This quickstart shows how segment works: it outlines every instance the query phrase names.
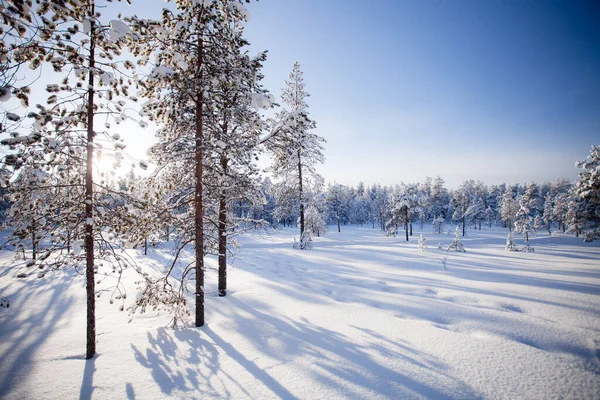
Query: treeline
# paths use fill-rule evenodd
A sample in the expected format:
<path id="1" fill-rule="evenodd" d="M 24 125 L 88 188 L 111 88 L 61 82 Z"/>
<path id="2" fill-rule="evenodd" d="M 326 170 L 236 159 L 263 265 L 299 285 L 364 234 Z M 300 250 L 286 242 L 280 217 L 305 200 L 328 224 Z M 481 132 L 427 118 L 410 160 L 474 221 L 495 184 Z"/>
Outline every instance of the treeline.
<path id="1" fill-rule="evenodd" d="M 487 185 L 480 181 L 466 180 L 457 189 L 446 189 L 444 179 L 438 176 L 416 184 L 398 184 L 394 186 L 373 185 L 369 187 L 360 182 L 356 187 L 337 184 L 319 185 L 311 190 L 307 206 L 312 211 L 307 219 L 307 225 L 313 234 L 323 234 L 328 228 L 340 231 L 345 225 L 370 226 L 391 234 L 397 233 L 399 227 L 404 227 L 408 237 L 412 232 L 412 224 L 432 224 L 435 232 L 440 233 L 446 224 L 459 225 L 464 236 L 469 229 L 481 230 L 482 226 L 501 226 L 518 232 L 547 230 L 549 234 L 554 231 L 571 232 L 578 236 L 584 232 L 587 241 L 595 238 L 598 221 L 593 201 L 583 198 L 581 193 L 589 195 L 593 192 L 581 192 L 581 179 L 574 184 L 563 178 L 554 182 L 507 185 Z M 289 205 L 295 200 L 286 196 L 286 192 L 267 178 L 263 181 L 262 190 L 265 196 L 265 203 L 249 207 L 239 203 L 236 208 L 240 215 L 246 214 L 255 219 L 265 219 L 274 225 L 295 226 L 298 218 L 297 208 Z"/>

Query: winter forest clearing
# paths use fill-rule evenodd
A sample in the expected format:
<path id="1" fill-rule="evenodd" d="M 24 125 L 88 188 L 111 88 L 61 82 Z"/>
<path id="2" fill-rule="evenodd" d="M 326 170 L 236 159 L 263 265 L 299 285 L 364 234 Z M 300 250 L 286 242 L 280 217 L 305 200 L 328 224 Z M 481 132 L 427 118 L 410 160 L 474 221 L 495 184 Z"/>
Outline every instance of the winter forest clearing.
<path id="1" fill-rule="evenodd" d="M 423 233 L 431 239 L 427 251 L 419 252 L 416 235 L 407 243 L 403 237 L 386 237 L 377 229 L 352 227 L 315 239 L 313 251 L 298 251 L 289 247 L 296 230 L 288 229 L 266 236 L 253 234 L 242 237 L 244 251 L 230 268 L 230 291 L 226 297 L 217 297 L 216 259 L 207 259 L 207 326 L 201 329 L 165 329 L 171 316 L 149 313 L 129 319 L 105 301 L 98 302 L 97 320 L 99 356 L 86 362 L 80 350 L 85 346 L 85 294 L 83 277 L 73 273 L 49 277 L 33 282 L 13 279 L 18 270 L 3 269 L 0 288 L 15 304 L 0 314 L 0 397 L 5 398 L 184 398 L 512 398 L 595 398 L 599 395 L 600 250 L 568 235 L 549 236 L 543 233 L 532 239 L 535 253 L 505 252 L 505 229 L 481 229 L 462 239 L 467 253 L 445 251 L 452 241 L 452 234 L 433 235 L 428 225 Z M 168 253 L 164 247 L 143 256 L 142 251 L 129 251 L 137 264 L 147 271 L 160 272 Z M 3 265 L 14 263 L 12 252 L 2 252 Z M 125 275 L 126 287 L 132 289 L 131 275 Z M 191 262 L 192 251 L 184 257 Z"/>
<path id="2" fill-rule="evenodd" d="M 0 398 L 287 398 L 600 398 L 600 146 L 596 146 L 600 86 L 596 59 L 600 22 L 584 2 L 559 4 L 567 13 L 539 3 L 467 2 L 456 3 L 382 1 L 383 9 L 350 0 L 341 11 L 334 1 L 268 2 L 252 31 L 249 0 L 176 0 L 139 2 L 100 0 L 0 0 Z M 356 39 L 332 28 L 390 19 L 367 27 Z M 274 80 L 273 67 L 285 64 L 285 74 Z M 292 27 L 299 21 L 309 22 L 301 35 Z M 502 36 L 510 23 L 518 40 Z M 366 38 L 383 25 L 394 29 Z M 327 172 L 326 154 L 334 167 Z"/>

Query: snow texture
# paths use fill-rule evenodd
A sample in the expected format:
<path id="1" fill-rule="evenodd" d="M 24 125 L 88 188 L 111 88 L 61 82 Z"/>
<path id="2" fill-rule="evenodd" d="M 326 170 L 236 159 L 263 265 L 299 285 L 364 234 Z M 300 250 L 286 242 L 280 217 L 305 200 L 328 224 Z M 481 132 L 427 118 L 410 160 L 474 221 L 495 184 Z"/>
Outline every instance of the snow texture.
<path id="1" fill-rule="evenodd" d="M 0 399 L 116 398 L 289 399 L 342 398 L 363 399 L 462 398 L 525 399 L 598 398 L 600 391 L 600 248 L 569 235 L 556 237 L 540 234 L 531 239 L 537 253 L 505 253 L 506 229 L 483 229 L 462 239 L 469 253 L 446 253 L 453 235 L 438 235 L 442 250 L 417 251 L 419 234 L 433 231 L 428 225 L 408 242 L 400 238 L 385 237 L 380 230 L 349 228 L 314 239 L 313 251 L 292 250 L 295 228 L 269 236 L 245 236 L 242 252 L 228 273 L 230 290 L 224 298 L 217 297 L 216 259 L 207 257 L 207 323 L 203 328 L 165 329 L 169 316 L 150 313 L 136 316 L 132 321 L 103 295 L 97 301 L 98 356 L 88 361 L 83 359 L 85 344 L 85 278 L 76 272 L 46 274 L 44 278 L 15 279 L 16 274 L 31 271 L 23 265 L 16 265 L 13 252 L 1 251 L 0 295 L 10 300 L 10 308 L 0 308 Z M 164 245 L 147 256 L 129 249 L 140 270 L 153 275 L 171 258 Z M 133 268 L 122 277 L 129 288 L 128 305 L 135 297 L 133 281 L 139 277 Z M 184 254 L 190 261 L 194 250 L 189 247 Z"/>

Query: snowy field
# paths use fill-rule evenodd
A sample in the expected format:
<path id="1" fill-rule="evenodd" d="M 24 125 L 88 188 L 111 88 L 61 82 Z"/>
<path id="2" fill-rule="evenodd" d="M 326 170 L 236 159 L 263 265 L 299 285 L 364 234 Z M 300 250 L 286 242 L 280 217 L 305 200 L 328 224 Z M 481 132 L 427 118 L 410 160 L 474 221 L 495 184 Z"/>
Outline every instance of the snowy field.
<path id="1" fill-rule="evenodd" d="M 244 247 L 229 271 L 229 292 L 226 298 L 217 298 L 215 270 L 208 271 L 207 325 L 199 329 L 165 329 L 169 316 L 152 314 L 138 315 L 128 324 L 128 315 L 102 296 L 98 303 L 98 357 L 85 362 L 85 301 L 84 276 L 57 273 L 41 278 L 15 279 L 22 270 L 12 252 L 0 252 L 0 294 L 11 299 L 10 309 L 0 309 L 0 399 L 88 399 L 241 398 L 362 399 L 389 398 L 504 398 L 509 399 L 600 398 L 600 244 L 587 244 L 569 235 L 554 238 L 543 233 L 531 241 L 536 253 L 505 252 L 506 229 L 471 231 L 463 240 L 467 253 L 438 251 L 438 242 L 446 249 L 454 236 L 426 234 L 430 241 L 427 253 L 417 251 L 418 228 L 408 244 L 402 236 L 386 237 L 377 229 L 343 227 L 343 232 L 316 238 L 313 251 L 292 250 L 291 246 L 296 230 L 243 238 Z M 147 270 L 156 269 L 166 257 L 159 249 L 147 258 L 135 252 L 138 265 Z M 133 274 L 126 276 L 128 285 L 133 285 Z M 208 266 L 217 267 L 211 258 Z"/>

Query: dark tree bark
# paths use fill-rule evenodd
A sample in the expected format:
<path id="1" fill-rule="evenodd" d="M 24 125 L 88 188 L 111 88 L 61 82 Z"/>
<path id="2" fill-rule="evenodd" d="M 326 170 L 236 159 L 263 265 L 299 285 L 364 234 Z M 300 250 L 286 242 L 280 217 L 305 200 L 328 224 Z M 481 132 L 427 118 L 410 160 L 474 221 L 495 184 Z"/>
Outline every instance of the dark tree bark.
<path id="1" fill-rule="evenodd" d="M 406 241 L 409 241 L 409 237 L 408 222 L 408 207 L 404 206 L 404 221 L 405 225 L 404 227 L 405 231 Z"/>
<path id="2" fill-rule="evenodd" d="M 336 194 L 336 196 L 334 205 L 335 210 L 337 223 L 338 233 L 341 232 L 340 226 L 339 207 L 339 201 Z"/>
<path id="3" fill-rule="evenodd" d="M 218 235 L 218 265 L 219 263 L 218 272 L 218 295 L 221 297 L 226 296 L 227 288 L 227 267 L 226 263 L 227 237 L 226 227 L 227 221 L 227 206 L 225 194 L 222 190 L 219 197 L 219 212 Z M 222 155 L 220 161 L 223 169 L 223 173 L 226 174 L 227 170 L 228 159 Z"/>
<path id="4" fill-rule="evenodd" d="M 31 229 L 32 243 L 32 259 L 36 261 L 37 253 L 37 238 L 36 231 L 37 227 L 36 225 L 35 218 L 33 218 L 32 221 Z"/>
<path id="5" fill-rule="evenodd" d="M 301 149 L 298 149 L 298 168 L 299 186 L 300 208 L 300 230 L 301 238 L 304 231 L 304 227 L 305 229 L 304 222 L 304 209 L 303 186 L 302 172 L 301 153 Z"/>
<path id="6" fill-rule="evenodd" d="M 195 103 L 196 124 L 195 141 L 195 196 L 194 201 L 195 223 L 195 271 L 196 275 L 195 284 L 195 326 L 199 327 L 204 325 L 204 242 L 203 238 L 204 234 L 203 229 L 203 165 L 203 116 L 202 112 L 203 102 L 203 91 L 199 87 Z M 199 34 L 198 43 L 197 76 L 201 78 L 201 72 L 203 59 L 202 55 L 203 49 L 202 36 Z"/>
<path id="7" fill-rule="evenodd" d="M 464 238 L 465 234 L 465 206 L 463 202 L 462 207 L 462 235 Z"/>
<path id="8" fill-rule="evenodd" d="M 94 112 L 94 79 L 95 57 L 95 26 L 93 18 L 89 18 L 91 22 L 90 39 L 89 68 L 89 76 L 87 96 L 87 153 L 85 197 L 85 236 L 84 241 L 86 253 L 86 283 L 87 305 L 87 330 L 86 353 L 86 359 L 92 358 L 96 352 L 95 300 L 94 242 L 93 232 L 93 224 L 91 223 L 93 216 L 93 170 Z M 90 12 L 91 17 L 95 14 L 95 8 L 92 1 Z"/>

